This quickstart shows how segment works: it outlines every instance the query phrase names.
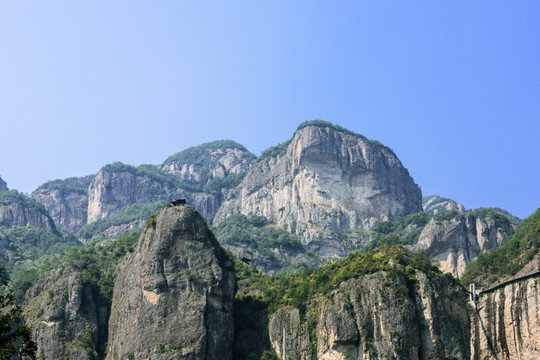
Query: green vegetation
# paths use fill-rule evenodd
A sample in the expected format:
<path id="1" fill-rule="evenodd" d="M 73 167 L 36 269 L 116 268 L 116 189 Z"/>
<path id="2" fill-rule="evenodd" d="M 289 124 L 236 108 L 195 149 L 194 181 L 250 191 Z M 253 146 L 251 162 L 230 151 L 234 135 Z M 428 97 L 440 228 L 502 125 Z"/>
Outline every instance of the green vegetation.
<path id="1" fill-rule="evenodd" d="M 46 230 L 32 226 L 14 227 L 8 229 L 0 228 L 0 234 L 4 233 L 8 240 L 3 253 L 10 256 L 0 257 L 0 263 L 10 270 L 15 262 L 36 259 L 43 255 L 57 253 L 74 246 L 77 244 L 75 239 L 68 236 L 64 237 L 57 233 L 52 233 Z"/>
<path id="2" fill-rule="evenodd" d="M 156 165 L 144 164 L 136 167 L 119 162 L 114 162 L 114 163 L 106 165 L 101 170 L 111 173 L 129 173 L 139 177 L 145 177 L 153 181 L 169 187 L 173 188 L 178 186 L 178 182 L 176 178 L 171 174 L 160 169 Z"/>
<path id="3" fill-rule="evenodd" d="M 406 245 L 411 245 L 417 242 L 422 231 L 433 216 L 427 213 L 421 212 L 404 216 L 394 221 L 386 221 L 377 223 L 372 229 L 373 233 L 374 233 L 372 241 L 366 246 L 366 250 L 374 249 L 382 245 L 395 245 L 399 244 Z"/>
<path id="4" fill-rule="evenodd" d="M 32 333 L 30 327 L 24 324 L 22 316 L 22 308 L 15 304 L 15 299 L 13 290 L 9 286 L 9 279 L 4 269 L 0 267 L 0 359 L 21 359 L 25 358 L 36 359 L 37 346 L 31 337 Z"/>
<path id="5" fill-rule="evenodd" d="M 474 281 L 475 282 L 484 286 L 488 286 L 501 279 L 513 276 L 535 257 L 538 253 L 540 248 L 540 208 L 528 218 L 522 221 L 511 238 L 503 242 L 500 246 L 489 251 L 482 253 L 473 261 L 467 265 L 466 270 L 460 281 L 467 285 Z"/>
<path id="6" fill-rule="evenodd" d="M 19 204 L 25 208 L 35 208 L 45 216 L 50 217 L 47 211 L 43 205 L 35 200 L 21 193 L 16 190 L 9 190 L 0 192 L 0 206 L 9 206 L 13 204 Z"/>
<path id="7" fill-rule="evenodd" d="M 267 305 L 270 315 L 282 306 L 290 305 L 304 311 L 308 299 L 327 294 L 338 287 L 344 281 L 361 275 L 370 274 L 383 270 L 393 274 L 405 276 L 414 282 L 414 270 L 419 270 L 427 274 L 440 272 L 426 252 L 413 252 L 401 246 L 384 246 L 365 252 L 353 252 L 346 258 L 312 271 L 308 271 L 302 274 L 284 277 L 264 275 L 253 266 L 249 266 L 239 261 L 236 262 L 236 274 L 239 288 L 236 297 L 239 302 L 246 297 L 253 297 L 258 301 Z"/>
<path id="8" fill-rule="evenodd" d="M 116 267 L 125 254 L 133 250 L 141 231 L 140 230 L 103 244 L 88 244 L 84 246 L 70 248 L 61 253 L 43 256 L 35 260 L 29 260 L 18 262 L 14 267 L 12 274 L 13 282 L 17 300 L 22 302 L 26 290 L 32 286 L 38 278 L 46 276 L 51 271 L 55 269 L 72 267 L 80 272 L 84 283 L 91 286 L 96 295 L 104 302 L 110 301 L 112 297 L 113 278 Z"/>
<path id="9" fill-rule="evenodd" d="M 76 235 L 80 239 L 87 241 L 100 234 L 107 229 L 113 226 L 117 226 L 130 223 L 135 221 L 149 218 L 152 214 L 157 212 L 163 208 L 166 204 L 164 200 L 151 203 L 135 204 L 128 205 L 122 208 L 116 213 L 107 218 L 101 219 L 89 224 L 83 226 Z M 102 239 L 105 236 L 101 236 Z"/>
<path id="10" fill-rule="evenodd" d="M 305 121 L 299 125 L 295 133 L 304 128 L 309 126 L 313 126 L 321 128 L 330 128 L 334 130 L 345 134 L 354 136 L 362 139 L 370 144 L 375 147 L 384 149 L 392 154 L 397 157 L 391 148 L 388 147 L 376 140 L 371 140 L 362 135 L 349 130 L 342 127 L 336 124 L 331 123 L 323 120 L 316 119 L 316 120 Z M 285 155 L 287 148 L 291 142 L 292 138 L 276 146 L 271 147 L 262 152 L 260 156 L 257 158 L 257 162 L 270 158 Z"/>
<path id="11" fill-rule="evenodd" d="M 49 181 L 39 186 L 37 190 L 42 189 L 55 190 L 59 190 L 65 193 L 72 193 L 87 194 L 89 186 L 95 175 L 88 175 L 88 176 L 77 178 L 79 177 L 73 177 L 64 179 L 60 179 Z"/>
<path id="12" fill-rule="evenodd" d="M 233 187 L 238 185 L 242 180 L 245 174 L 236 174 L 230 173 L 225 175 L 223 179 L 212 178 L 212 171 L 218 164 L 217 157 L 212 154 L 212 152 L 218 150 L 237 149 L 244 152 L 233 165 L 246 161 L 249 162 L 254 161 L 256 157 L 240 144 L 231 140 L 219 140 L 192 147 L 191 147 L 171 156 L 164 161 L 163 165 L 168 165 L 172 163 L 176 163 L 180 165 L 187 164 L 193 164 L 196 172 L 201 176 L 200 181 L 195 182 L 189 181 L 181 181 L 180 186 L 191 191 L 199 192 L 204 191 L 216 195 L 220 195 L 222 187 Z"/>
<path id="13" fill-rule="evenodd" d="M 290 139 L 286 141 L 275 146 L 269 148 L 263 151 L 259 157 L 257 158 L 257 162 L 259 162 L 266 159 L 285 155 L 287 148 L 292 141 L 292 139 Z"/>
<path id="14" fill-rule="evenodd" d="M 273 225 L 263 216 L 235 214 L 228 217 L 221 222 L 217 227 L 212 229 L 220 244 L 249 248 L 257 251 L 265 257 L 269 259 L 273 258 L 273 250 L 281 247 L 291 250 L 300 250 L 304 248 L 296 235 L 292 235 L 275 225 Z"/>
<path id="15" fill-rule="evenodd" d="M 373 146 L 377 148 L 382 148 L 388 151 L 392 154 L 397 157 L 392 149 L 376 140 L 371 140 L 360 134 L 354 132 L 350 130 L 344 128 L 336 124 L 331 123 L 320 119 L 314 119 L 316 120 L 305 121 L 299 125 L 296 131 L 298 131 L 304 128 L 309 126 L 313 126 L 323 128 L 330 128 L 336 131 L 350 135 L 360 138 L 369 143 Z"/>

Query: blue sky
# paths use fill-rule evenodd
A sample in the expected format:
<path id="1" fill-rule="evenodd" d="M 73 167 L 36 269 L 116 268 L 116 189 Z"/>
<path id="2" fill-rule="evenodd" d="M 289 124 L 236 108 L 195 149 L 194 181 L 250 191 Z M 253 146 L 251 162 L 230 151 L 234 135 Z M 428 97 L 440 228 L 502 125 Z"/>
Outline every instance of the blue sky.
<path id="1" fill-rule="evenodd" d="M 464 203 L 466 207 L 499 206 L 523 218 L 540 206 L 540 143 L 540 1 L 413 2 L 391 1 L 226 1 L 114 1 L 6 1 L 0 4 L 0 175 L 10 187 L 28 193 L 47 180 L 95 173 L 104 165 L 117 160 L 134 165 L 145 163 L 157 164 L 186 147 L 218 139 L 235 139 L 256 154 L 289 138 L 303 120 L 325 119 L 392 147 L 425 194 L 439 194 Z"/>

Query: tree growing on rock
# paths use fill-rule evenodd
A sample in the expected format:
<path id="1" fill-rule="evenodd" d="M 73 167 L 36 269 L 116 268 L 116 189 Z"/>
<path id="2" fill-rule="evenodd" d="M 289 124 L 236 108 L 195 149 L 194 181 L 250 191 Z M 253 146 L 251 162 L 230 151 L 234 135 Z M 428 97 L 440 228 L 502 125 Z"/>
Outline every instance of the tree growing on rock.
<path id="1" fill-rule="evenodd" d="M 9 279 L 3 267 L 0 267 L 0 359 L 36 359 L 36 355 L 37 347 L 31 336 L 31 328 L 24 324 L 21 307 L 15 303 L 13 290 L 9 286 Z"/>

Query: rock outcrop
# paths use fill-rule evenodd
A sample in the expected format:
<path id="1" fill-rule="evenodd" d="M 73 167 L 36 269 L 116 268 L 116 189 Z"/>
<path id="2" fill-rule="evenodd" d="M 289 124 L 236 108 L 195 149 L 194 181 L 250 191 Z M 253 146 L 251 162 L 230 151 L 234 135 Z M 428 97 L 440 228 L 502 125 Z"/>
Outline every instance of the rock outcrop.
<path id="1" fill-rule="evenodd" d="M 516 282 L 512 282 L 493 291 L 481 295 L 476 305 L 476 309 L 471 318 L 472 326 L 471 359 L 478 360 L 498 359 L 502 360 L 521 359 L 540 359 L 540 276 Z"/>
<path id="2" fill-rule="evenodd" d="M 105 343 L 106 327 L 106 321 L 108 313 L 107 307 L 98 305 L 98 301 L 91 288 L 84 284 L 80 273 L 72 267 L 56 269 L 50 276 L 40 280 L 26 293 L 25 316 L 27 322 L 33 329 L 33 338 L 38 346 L 37 354 L 40 360 L 73 359 L 98 359 L 99 345 Z"/>
<path id="3" fill-rule="evenodd" d="M 396 156 L 389 148 L 361 136 L 327 126 L 307 126 L 299 129 L 289 143 L 280 145 L 283 151 L 276 150 L 277 155 L 268 157 L 261 156 L 258 162 L 248 173 L 239 187 L 231 193 L 217 213 L 215 223 L 231 214 L 236 213 L 261 215 L 292 233 L 299 235 L 310 250 L 324 256 L 342 256 L 346 255 L 340 246 L 339 235 L 354 229 L 370 228 L 378 221 L 394 219 L 402 215 L 422 211 L 420 190 Z"/>
<path id="4" fill-rule="evenodd" d="M 164 208 L 156 218 L 151 218 L 142 233 L 135 251 L 127 256 L 119 267 L 115 281 L 109 329 L 107 359 L 231 359 L 234 330 L 232 314 L 235 283 L 233 264 L 208 229 L 203 218 L 189 205 Z"/>
<path id="5" fill-rule="evenodd" d="M 433 217 L 421 232 L 418 242 L 412 248 L 426 250 L 431 257 L 439 261 L 441 271 L 449 272 L 458 277 L 464 273 L 465 267 L 468 263 L 477 257 L 480 252 L 496 247 L 505 239 L 513 234 L 514 228 L 507 217 L 492 213 L 484 215 L 477 215 L 473 213 L 444 217 L 443 218 Z"/>
<path id="6" fill-rule="evenodd" d="M 416 271 L 417 283 L 413 285 L 403 276 L 398 276 L 385 272 L 378 272 L 373 274 L 351 279 L 341 283 L 340 288 L 325 296 L 310 302 L 304 317 L 298 309 L 290 307 L 281 308 L 270 318 L 269 329 L 270 340 L 275 351 L 282 359 L 283 329 L 285 329 L 287 359 L 321 359 L 468 359 L 470 354 L 469 343 L 470 332 L 465 292 L 443 275 L 429 276 Z"/>
<path id="7" fill-rule="evenodd" d="M 70 232 L 75 233 L 83 226 L 87 223 L 88 199 L 88 187 L 94 177 L 93 175 L 80 178 L 71 178 L 63 180 L 57 180 L 44 184 L 31 194 L 32 198 L 43 204 L 57 225 L 59 225 L 66 230 Z"/>
<path id="8" fill-rule="evenodd" d="M 11 228 L 16 226 L 23 227 L 28 226 L 34 226 L 57 234 L 56 225 L 46 210 L 43 205 L 20 193 L 15 190 L 3 192 L 0 198 L 0 227 Z"/>
<path id="9" fill-rule="evenodd" d="M 7 183 L 0 177 L 0 191 L 7 191 L 8 189 Z"/>
<path id="10" fill-rule="evenodd" d="M 446 198 L 441 197 L 437 195 L 430 195 L 426 196 L 423 196 L 422 201 L 423 207 L 423 211 L 431 214 L 435 214 L 439 213 L 443 211 L 456 211 L 461 213 L 465 213 L 465 209 L 464 205 L 453 200 Z"/>
<path id="11" fill-rule="evenodd" d="M 234 181 L 227 183 L 219 180 L 230 179 L 244 175 L 250 168 L 254 162 L 255 156 L 248 151 L 245 147 L 231 140 L 221 140 L 212 142 L 189 148 L 170 157 L 164 161 L 160 168 L 165 171 L 174 175 L 180 182 L 183 186 L 193 190 L 211 192 L 216 195 L 224 195 L 230 190 L 231 186 L 236 185 Z M 212 182 L 215 182 L 216 187 L 212 187 Z"/>

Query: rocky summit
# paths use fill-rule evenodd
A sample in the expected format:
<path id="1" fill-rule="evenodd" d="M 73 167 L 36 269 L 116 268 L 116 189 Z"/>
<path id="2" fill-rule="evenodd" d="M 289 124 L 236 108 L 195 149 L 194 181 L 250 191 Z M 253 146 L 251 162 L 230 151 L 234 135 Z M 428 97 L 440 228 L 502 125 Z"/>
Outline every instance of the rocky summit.
<path id="1" fill-rule="evenodd" d="M 203 218 L 191 207 L 187 206 L 167 207 L 155 218 L 151 219 L 142 234 L 134 252 L 121 263 L 115 280 L 109 329 L 107 359 L 208 359 L 223 360 L 232 358 L 232 345 L 234 333 L 232 315 L 235 282 L 233 264 L 208 229 Z"/>
<path id="2" fill-rule="evenodd" d="M 290 141 L 271 151 L 266 159 L 263 154 L 252 170 L 247 174 L 242 183 L 226 200 L 216 215 L 216 222 L 233 213 L 262 215 L 291 232 L 300 236 L 308 248 L 324 256 L 344 256 L 340 253 L 339 234 L 355 229 L 368 229 L 379 221 L 392 220 L 400 216 L 422 210 L 422 199 L 420 190 L 393 151 L 377 142 L 368 140 L 364 137 L 324 123 L 309 123 L 304 127 L 300 127 Z"/>

